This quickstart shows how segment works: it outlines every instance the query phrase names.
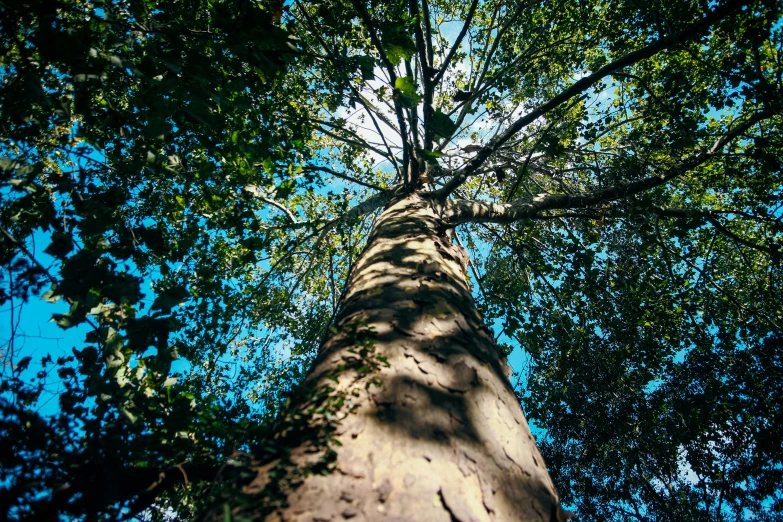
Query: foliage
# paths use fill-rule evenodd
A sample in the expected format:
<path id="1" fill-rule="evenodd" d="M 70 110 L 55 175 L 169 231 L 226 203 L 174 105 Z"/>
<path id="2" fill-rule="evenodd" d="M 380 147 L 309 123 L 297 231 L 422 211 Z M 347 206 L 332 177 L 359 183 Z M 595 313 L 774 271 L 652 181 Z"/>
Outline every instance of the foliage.
<path id="1" fill-rule="evenodd" d="M 471 277 L 479 304 L 500 338 L 527 358 L 519 397 L 542 436 L 539 441 L 563 500 L 584 520 L 770 519 L 783 512 L 780 380 L 783 376 L 781 105 L 783 37 L 779 2 L 501 1 L 325 2 L 25 0 L 1 4 L 0 107 L 1 306 L 11 311 L 0 396 L 0 435 L 11 444 L 0 458 L 2 513 L 10 518 L 164 518 L 168 508 L 184 519 L 203 508 L 220 474 L 269 441 L 273 421 L 289 391 L 299 382 L 339 305 L 342 289 L 380 207 L 398 190 L 419 191 L 434 203 L 472 253 Z M 82 344 L 60 357 L 25 352 L 18 327 L 21 307 L 40 298 L 57 304 L 56 324 L 84 336 Z M 55 386 L 58 405 L 53 413 L 40 410 Z"/>

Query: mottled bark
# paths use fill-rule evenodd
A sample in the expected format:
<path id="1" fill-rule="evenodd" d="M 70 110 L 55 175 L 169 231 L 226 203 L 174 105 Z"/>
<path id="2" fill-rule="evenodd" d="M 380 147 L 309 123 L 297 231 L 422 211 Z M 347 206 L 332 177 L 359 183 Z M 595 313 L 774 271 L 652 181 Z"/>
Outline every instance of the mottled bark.
<path id="1" fill-rule="evenodd" d="M 550 521 L 563 519 L 556 493 L 505 372 L 506 365 L 474 305 L 465 272 L 468 253 L 448 240 L 438 217 L 426 201 L 415 194 L 393 202 L 380 217 L 366 249 L 354 267 L 332 335 L 326 340 L 307 380 L 311 392 L 298 395 L 293 409 L 281 423 L 287 455 L 255 467 L 255 478 L 243 488 L 245 504 L 226 505 L 236 518 L 295 521 L 360 520 L 438 521 Z"/>

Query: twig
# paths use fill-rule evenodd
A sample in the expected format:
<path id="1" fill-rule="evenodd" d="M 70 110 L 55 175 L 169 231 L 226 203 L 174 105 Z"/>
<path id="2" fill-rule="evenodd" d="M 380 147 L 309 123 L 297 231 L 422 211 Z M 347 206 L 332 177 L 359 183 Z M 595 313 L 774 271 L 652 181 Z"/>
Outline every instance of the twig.
<path id="1" fill-rule="evenodd" d="M 4 228 L 0 226 L 0 230 L 3 234 L 12 244 L 20 249 L 45 275 L 52 285 L 56 286 L 60 283 L 50 273 L 47 268 L 42 265 L 34 256 L 24 244 L 18 241 Z M 98 330 L 98 326 L 93 321 L 85 316 L 85 320 L 93 329 Z M 66 301 L 70 304 L 73 304 L 73 300 L 65 296 Z"/>

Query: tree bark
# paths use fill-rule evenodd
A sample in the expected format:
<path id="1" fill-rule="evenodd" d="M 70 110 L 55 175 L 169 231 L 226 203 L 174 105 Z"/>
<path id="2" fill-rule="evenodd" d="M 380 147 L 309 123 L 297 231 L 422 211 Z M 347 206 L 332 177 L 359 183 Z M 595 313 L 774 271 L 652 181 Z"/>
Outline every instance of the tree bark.
<path id="1" fill-rule="evenodd" d="M 245 501 L 225 504 L 219 513 L 230 511 L 232 519 L 300 521 L 354 520 L 442 521 L 542 521 L 565 520 L 556 493 L 506 373 L 507 366 L 475 307 L 466 278 L 467 251 L 451 243 L 439 218 L 428 202 L 415 194 L 395 199 L 381 215 L 351 275 L 334 327 L 323 345 L 305 383 L 305 391 L 296 396 L 288 413 L 279 420 L 277 457 L 256 462 L 253 479 L 241 489 Z"/>

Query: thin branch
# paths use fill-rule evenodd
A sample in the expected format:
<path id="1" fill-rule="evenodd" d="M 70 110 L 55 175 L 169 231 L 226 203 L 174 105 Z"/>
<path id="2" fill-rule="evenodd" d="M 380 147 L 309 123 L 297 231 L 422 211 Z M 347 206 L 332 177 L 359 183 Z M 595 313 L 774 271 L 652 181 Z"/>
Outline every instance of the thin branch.
<path id="1" fill-rule="evenodd" d="M 334 264 L 333 257 L 331 253 L 329 253 L 329 269 L 330 289 L 330 293 L 332 309 L 332 316 L 336 313 L 337 307 L 337 295 L 335 279 L 334 274 Z"/>
<path id="2" fill-rule="evenodd" d="M 437 74 L 433 79 L 433 85 L 437 86 L 442 79 L 450 63 L 460 46 L 463 39 L 469 28 L 478 5 L 478 0 L 473 0 L 470 7 L 462 28 L 449 52 L 441 65 Z"/>
<path id="3" fill-rule="evenodd" d="M 412 165 L 411 174 L 411 186 L 416 187 L 418 184 L 418 176 L 420 168 L 416 151 L 422 147 L 419 138 L 419 126 L 418 105 L 414 105 L 406 108 L 413 144 L 413 148 L 411 152 Z M 406 76 L 412 79 L 415 85 L 416 81 L 415 74 L 410 62 L 407 58 L 404 62 Z M 411 0 L 413 4 L 416 0 Z"/>
<path id="4" fill-rule="evenodd" d="M 278 202 L 272 199 L 262 196 L 258 196 L 260 200 L 280 210 L 285 214 L 289 221 L 293 224 L 299 224 L 296 218 L 290 209 Z"/>
<path id="5" fill-rule="evenodd" d="M 369 34 L 370 38 L 378 53 L 388 73 L 391 86 L 396 90 L 396 82 L 397 76 L 393 65 L 384 51 L 382 44 L 372 21 L 363 3 L 358 0 L 352 0 L 352 4 L 357 11 L 362 22 Z M 402 175 L 405 182 L 410 184 L 409 175 L 409 165 L 411 148 L 408 139 L 407 129 L 401 103 L 396 95 L 393 100 L 395 113 L 398 121 L 403 147 L 403 170 Z"/>
<path id="6" fill-rule="evenodd" d="M 558 214 L 548 214 L 537 216 L 536 215 L 536 219 L 546 220 L 549 219 L 575 218 L 584 219 L 596 219 L 603 216 L 599 214 L 595 213 L 591 214 L 592 213 L 566 212 Z"/>
<path id="7" fill-rule="evenodd" d="M 426 46 L 427 60 L 427 64 L 430 68 L 434 68 L 434 54 L 432 42 L 432 31 L 430 13 L 428 0 L 422 0 L 422 10 L 424 22 L 424 38 Z"/>
<path id="8" fill-rule="evenodd" d="M 545 130 L 541 134 L 532 147 L 523 164 L 511 189 L 510 189 L 506 198 L 506 202 L 512 201 L 518 189 L 521 184 L 530 164 L 530 162 L 538 145 L 547 134 Z"/>
<path id="9" fill-rule="evenodd" d="M 3 234 L 11 243 L 22 251 L 43 273 L 53 286 L 57 286 L 59 283 L 55 277 L 51 275 L 47 268 L 43 266 L 23 243 L 16 240 L 4 227 L 0 227 L 0 230 Z M 98 330 L 98 326 L 93 321 L 85 316 L 85 320 L 93 329 Z M 64 297 L 69 304 L 73 304 L 73 301 L 69 297 Z"/>
<path id="10" fill-rule="evenodd" d="M 670 254 L 676 257 L 706 280 L 712 287 L 729 299 L 743 311 L 752 314 L 755 312 L 742 303 L 730 292 L 726 290 L 713 279 L 709 274 L 705 273 L 704 269 L 699 267 L 684 256 L 668 248 L 668 247 L 659 235 L 659 237 L 662 247 Z M 758 309 L 754 311 L 769 323 L 768 324 L 779 330 L 782 329 L 780 325 L 762 310 Z"/>
<path id="11" fill-rule="evenodd" d="M 363 96 L 359 95 L 358 98 L 367 112 L 376 130 L 381 138 L 388 153 L 388 155 L 392 163 L 400 178 L 402 178 L 403 174 L 397 162 L 397 159 L 393 153 L 385 137 L 382 132 L 374 114 L 370 109 L 373 105 L 368 102 Z M 396 130 L 387 119 L 378 112 L 378 118 L 385 122 L 391 129 Z M 352 85 L 351 87 L 352 91 L 358 92 Z"/>
<path id="12" fill-rule="evenodd" d="M 349 175 L 338 172 L 330 168 L 322 166 L 306 166 L 301 169 L 304 171 L 321 171 L 345 180 L 365 187 L 383 192 L 389 190 L 378 185 L 360 180 Z"/>
<path id="13" fill-rule="evenodd" d="M 350 145 L 354 145 L 360 148 L 366 148 L 378 154 L 383 157 L 388 157 L 386 152 L 373 146 L 361 138 L 357 140 L 344 137 L 327 130 L 322 127 L 318 127 L 319 131 L 326 135 Z M 340 127 L 336 127 L 342 130 L 348 130 Z"/>
<path id="14" fill-rule="evenodd" d="M 484 288 L 482 283 L 482 279 L 479 274 L 474 262 L 472 256 L 468 255 L 467 257 L 469 266 L 476 280 L 476 283 L 482 296 L 485 301 L 487 301 L 487 296 Z M 455 229 L 454 236 L 460 246 L 467 252 L 467 249 L 463 243 Z"/>
<path id="15" fill-rule="evenodd" d="M 492 59 L 498 48 L 504 35 L 515 23 L 524 10 L 529 9 L 529 3 L 521 3 L 513 14 L 499 30 L 489 50 L 484 57 L 484 64 L 481 71 L 477 77 L 473 86 L 474 91 L 479 89 L 489 69 Z"/>
<path id="16" fill-rule="evenodd" d="M 381 113 L 377 107 L 369 100 L 365 97 L 359 93 L 359 99 L 367 106 L 374 111 L 375 115 L 385 124 L 397 133 L 401 138 L 403 137 L 401 132 L 386 116 Z M 377 128 L 378 132 L 383 136 L 379 128 Z"/>
<path id="17" fill-rule="evenodd" d="M 347 83 L 353 94 L 366 110 L 385 146 L 389 157 L 400 177 L 404 177 L 404 173 L 400 169 L 396 159 L 389 146 L 379 126 L 373 113 L 373 110 L 381 120 L 400 135 L 404 141 L 404 137 L 401 131 L 397 129 L 356 89 L 351 82 Z M 343 62 L 332 52 L 316 27 L 313 21 L 309 16 L 303 6 L 297 2 L 297 6 L 309 25 L 313 35 L 315 35 L 323 49 L 327 54 L 335 65 Z"/>

